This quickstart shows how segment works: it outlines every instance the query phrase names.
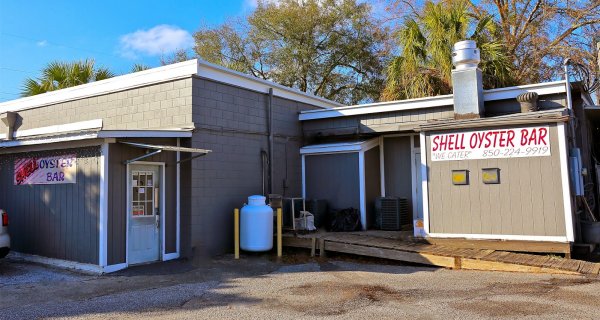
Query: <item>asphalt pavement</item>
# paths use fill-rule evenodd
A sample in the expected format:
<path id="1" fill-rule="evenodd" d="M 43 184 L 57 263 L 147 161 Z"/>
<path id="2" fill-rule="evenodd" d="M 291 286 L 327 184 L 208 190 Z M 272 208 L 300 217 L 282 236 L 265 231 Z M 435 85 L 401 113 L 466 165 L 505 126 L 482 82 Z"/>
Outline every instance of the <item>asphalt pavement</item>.
<path id="1" fill-rule="evenodd" d="M 268 255 L 251 255 L 236 261 L 227 256 L 195 265 L 185 261 L 176 261 L 132 268 L 111 275 L 97 276 L 76 273 L 10 259 L 0 261 L 0 319 L 66 318 L 71 319 L 136 319 L 142 317 L 149 319 L 279 319 L 406 319 L 598 319 L 600 314 L 600 279 L 574 276 L 452 270 L 404 265 L 379 261 L 358 260 L 346 257 L 333 257 L 329 259 L 315 259 L 300 255 L 277 261 Z"/>

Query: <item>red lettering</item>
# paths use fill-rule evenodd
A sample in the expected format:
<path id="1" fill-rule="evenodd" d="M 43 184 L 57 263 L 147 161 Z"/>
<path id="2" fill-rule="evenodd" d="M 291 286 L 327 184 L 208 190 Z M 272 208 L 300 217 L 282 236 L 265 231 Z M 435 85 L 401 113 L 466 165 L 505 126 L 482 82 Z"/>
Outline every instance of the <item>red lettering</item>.
<path id="1" fill-rule="evenodd" d="M 485 132 L 480 132 L 482 133 L 477 133 L 479 142 L 478 147 L 479 148 L 481 148 L 484 140 L 485 134 L 486 136 Z"/>
<path id="2" fill-rule="evenodd" d="M 439 151 L 444 151 L 446 150 L 447 142 L 447 135 L 442 135 L 441 137 L 440 135 L 439 147 Z"/>
<path id="3" fill-rule="evenodd" d="M 507 135 L 508 135 L 507 140 L 507 148 L 509 145 L 513 147 L 515 146 L 513 142 L 514 136 L 515 138 L 515 134 L 514 130 L 508 130 Z"/>
<path id="4" fill-rule="evenodd" d="M 492 142 L 490 138 L 490 135 L 493 135 L 493 132 L 487 132 L 485 135 L 486 144 L 484 146 L 485 148 L 489 148 L 491 146 Z"/>
<path id="5" fill-rule="evenodd" d="M 528 130 L 526 129 L 522 129 L 521 132 L 521 137 L 520 146 L 526 146 L 528 141 Z"/>
<path id="6" fill-rule="evenodd" d="M 529 145 L 534 144 L 534 145 L 537 144 L 537 131 L 536 129 L 532 129 L 530 139 L 529 137 L 528 143 Z"/>
<path id="7" fill-rule="evenodd" d="M 454 150 L 455 142 L 455 134 L 452 134 L 448 135 L 448 150 Z"/>
<path id="8" fill-rule="evenodd" d="M 465 149 L 464 140 L 464 133 L 463 133 L 461 134 L 460 135 L 460 148 L 458 149 Z"/>
<path id="9" fill-rule="evenodd" d="M 470 138 L 469 141 L 469 145 L 471 149 L 475 149 L 477 147 L 478 137 L 476 133 L 473 133 Z"/>
<path id="10" fill-rule="evenodd" d="M 539 143 L 547 146 L 548 144 L 547 140 L 546 139 L 548 133 L 546 128 L 540 128 L 539 131 Z"/>
<path id="11" fill-rule="evenodd" d="M 432 151 L 438 151 L 439 146 L 438 143 L 440 137 L 439 136 L 435 136 L 432 141 L 433 144 Z"/>

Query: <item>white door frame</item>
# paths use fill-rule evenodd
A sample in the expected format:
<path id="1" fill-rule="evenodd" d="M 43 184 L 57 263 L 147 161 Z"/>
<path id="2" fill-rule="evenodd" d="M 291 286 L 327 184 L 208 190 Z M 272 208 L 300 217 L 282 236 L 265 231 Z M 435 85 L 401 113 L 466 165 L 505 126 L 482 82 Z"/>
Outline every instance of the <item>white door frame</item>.
<path id="1" fill-rule="evenodd" d="M 165 203 L 165 189 L 166 184 L 165 177 L 165 162 L 157 162 L 137 161 L 132 163 L 127 163 L 126 173 L 127 181 L 126 186 L 127 190 L 126 199 L 126 249 L 126 258 L 125 262 L 126 266 L 129 266 L 129 224 L 130 218 L 131 186 L 130 176 L 131 174 L 131 165 L 156 165 L 160 167 L 161 171 L 160 175 L 161 177 L 160 206 L 161 214 L 159 218 L 160 229 L 159 232 L 160 237 L 159 244 L 159 261 L 165 261 L 165 226 L 164 221 L 166 216 Z"/>

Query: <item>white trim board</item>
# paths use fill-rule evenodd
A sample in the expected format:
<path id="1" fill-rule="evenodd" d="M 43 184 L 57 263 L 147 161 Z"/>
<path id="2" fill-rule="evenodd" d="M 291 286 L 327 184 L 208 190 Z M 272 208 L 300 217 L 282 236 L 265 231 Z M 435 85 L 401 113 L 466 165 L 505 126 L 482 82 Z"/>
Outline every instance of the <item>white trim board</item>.
<path id="1" fill-rule="evenodd" d="M 266 93 L 272 87 L 276 96 L 313 105 L 317 107 L 328 109 L 345 105 L 316 96 L 266 80 L 261 79 L 232 70 L 198 59 L 187 61 L 150 69 L 77 86 L 49 92 L 29 97 L 22 98 L 0 103 L 0 113 L 9 112 L 16 112 L 76 100 L 113 93 L 161 83 L 171 81 L 189 78 L 195 75 L 231 85 Z"/>
<path id="2" fill-rule="evenodd" d="M 75 270 L 81 272 L 93 274 L 103 274 L 103 268 L 98 265 L 77 262 L 60 259 L 45 257 L 37 255 L 28 254 L 12 251 L 9 256 L 16 259 L 21 259 L 25 261 L 30 262 L 53 266 L 58 268 L 70 270 Z"/>
<path id="3" fill-rule="evenodd" d="M 87 134 L 82 134 L 67 136 L 52 138 L 45 138 L 22 140 L 12 140 L 0 142 L 0 148 L 4 148 L 15 147 L 36 145 L 56 143 L 61 142 L 76 141 L 80 140 L 97 139 L 97 133 L 89 133 Z"/>
<path id="4" fill-rule="evenodd" d="M 79 133 L 65 136 L 51 137 L 41 137 L 33 139 L 0 141 L 0 148 L 4 148 L 25 146 L 46 144 L 81 140 L 96 139 L 100 138 L 104 139 L 119 138 L 187 138 L 192 136 L 191 131 L 172 131 L 150 130 L 141 130 L 139 131 L 101 131 L 90 133 Z"/>
<path id="5" fill-rule="evenodd" d="M 302 159 L 302 197 L 306 199 L 306 156 L 314 156 L 344 153 L 358 153 L 359 187 L 359 201 L 361 220 L 362 230 L 367 230 L 367 214 L 366 210 L 367 206 L 366 201 L 366 183 L 365 152 L 374 148 L 380 145 L 380 136 L 366 141 L 353 142 L 347 143 L 339 143 L 318 145 L 303 147 L 300 151 Z"/>
<path id="6" fill-rule="evenodd" d="M 551 242 L 557 242 L 566 243 L 570 242 L 567 237 L 563 236 L 539 236 L 517 235 L 508 235 L 486 234 L 462 234 L 440 233 L 428 233 L 427 236 L 433 238 L 461 238 L 475 240 L 513 240 L 528 241 Z"/>
<path id="7" fill-rule="evenodd" d="M 443 106 L 453 106 L 453 95 L 440 95 L 440 96 L 394 101 L 343 107 L 326 110 L 314 110 L 302 111 L 299 116 L 299 121 L 359 115 L 377 113 L 440 107 Z M 565 93 L 565 80 L 552 82 L 526 85 L 495 89 L 488 90 L 484 90 L 484 101 L 494 101 L 499 100 L 514 99 L 520 94 L 527 92 L 535 92 L 542 95 L 561 93 Z"/>
<path id="8" fill-rule="evenodd" d="M 197 59 L 187 61 L 128 74 L 77 86 L 49 92 L 33 96 L 0 103 L 0 113 L 11 111 L 16 112 L 64 102 L 133 89 L 139 87 L 190 77 L 198 72 Z"/>
<path id="9" fill-rule="evenodd" d="M 102 268 L 108 265 L 108 205 L 109 183 L 109 143 L 105 143 L 101 145 L 100 168 L 100 178 L 99 185 L 100 183 L 99 202 L 99 223 L 98 227 L 99 235 L 99 264 Z"/>
<path id="10" fill-rule="evenodd" d="M 198 76 L 210 79 L 232 85 L 247 89 L 264 93 L 268 93 L 271 87 L 275 96 L 305 103 L 325 109 L 340 107 L 344 106 L 343 104 L 310 94 L 266 80 L 258 78 L 213 64 L 203 60 L 198 60 Z"/>
<path id="11" fill-rule="evenodd" d="M 428 194 L 429 196 L 428 187 L 428 182 L 427 151 L 426 136 L 424 132 L 421 132 L 420 135 L 421 162 L 421 170 L 422 190 L 421 188 L 422 196 L 423 224 L 425 233 L 429 234 L 430 229 L 429 222 L 429 205 Z"/>
<path id="12" fill-rule="evenodd" d="M 103 130 L 98 133 L 98 137 L 101 138 L 187 138 L 192 137 L 192 131 L 176 130 Z"/>
<path id="13" fill-rule="evenodd" d="M 327 153 L 342 153 L 355 152 L 366 151 L 371 149 L 379 145 L 379 137 L 368 140 L 351 142 L 329 143 L 327 144 L 311 145 L 300 148 L 300 154 L 303 155 L 324 154 Z"/>
<path id="14" fill-rule="evenodd" d="M 101 129 L 103 125 L 103 119 L 95 119 L 93 120 L 83 121 L 57 125 L 28 129 L 20 130 L 15 130 L 13 134 L 13 138 L 20 138 L 43 135 L 56 135 L 64 133 L 83 131 L 97 129 Z M 0 134 L 0 139 L 6 139 L 6 134 Z"/>
<path id="15" fill-rule="evenodd" d="M 565 126 L 565 123 L 557 123 L 557 129 L 559 145 L 560 170 L 563 198 L 563 202 L 565 218 L 566 234 L 568 240 L 572 242 L 575 240 L 574 233 L 574 227 L 571 197 L 569 174 L 568 159 L 569 157 L 567 149 Z"/>
<path id="16" fill-rule="evenodd" d="M 359 159 L 358 157 L 359 165 L 359 194 L 360 198 L 359 201 L 360 205 L 361 227 L 363 231 L 367 231 L 367 223 L 366 200 L 366 182 L 365 155 L 365 151 L 361 150 L 359 153 Z"/>

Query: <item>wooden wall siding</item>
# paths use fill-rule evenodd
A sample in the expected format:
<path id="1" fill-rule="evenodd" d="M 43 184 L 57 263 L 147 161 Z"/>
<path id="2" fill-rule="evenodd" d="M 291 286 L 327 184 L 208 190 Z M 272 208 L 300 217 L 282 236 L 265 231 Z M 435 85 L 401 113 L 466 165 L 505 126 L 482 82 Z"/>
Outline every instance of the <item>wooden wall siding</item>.
<path id="1" fill-rule="evenodd" d="M 409 211 L 412 217 L 412 177 L 410 136 L 396 137 L 384 138 L 384 152 L 385 192 L 386 196 L 393 196 L 408 199 L 409 207 Z"/>
<path id="2" fill-rule="evenodd" d="M 99 254 L 98 248 L 99 236 L 98 230 L 99 214 L 99 160 L 100 150 L 98 146 L 78 149 L 69 149 L 45 152 L 18 153 L 0 156 L 0 206 L 10 214 L 11 223 L 9 227 L 12 242 L 11 246 L 14 251 L 47 257 L 92 264 L 98 264 Z M 23 157 L 39 157 L 63 155 L 77 153 L 77 180 L 76 184 L 30 185 L 15 186 L 13 182 L 14 174 L 14 160 Z"/>
<path id="3" fill-rule="evenodd" d="M 365 152 L 365 191 L 366 195 L 367 227 L 372 227 L 375 222 L 375 202 L 376 198 L 381 196 L 381 183 L 380 160 L 380 147 L 375 147 Z"/>
<path id="4" fill-rule="evenodd" d="M 443 161 L 431 162 L 429 147 L 431 137 L 427 137 L 427 158 L 429 182 L 428 186 L 429 198 L 430 232 L 435 233 L 551 236 L 566 236 L 559 149 L 557 124 L 550 124 L 551 156 L 541 157 L 455 161 Z M 500 184 L 483 184 L 481 177 L 481 168 L 500 168 Z M 469 186 L 453 186 L 451 180 L 451 170 L 464 169 L 469 170 Z"/>
<path id="5" fill-rule="evenodd" d="M 307 155 L 305 158 L 306 199 L 323 199 L 327 200 L 330 208 L 337 209 L 343 209 L 352 207 L 360 210 L 360 197 L 358 153 L 345 153 L 341 154 Z"/>
<path id="6" fill-rule="evenodd" d="M 109 182 L 108 205 L 108 265 L 126 262 L 127 204 L 127 173 L 124 161 L 132 159 L 141 155 L 145 154 L 145 149 L 138 148 L 118 143 L 109 145 Z M 150 162 L 166 162 L 164 183 L 165 193 L 165 212 L 161 218 L 165 224 L 165 253 L 176 253 L 176 152 L 163 152 L 159 154 L 142 160 Z M 153 144 L 176 145 L 176 139 L 131 139 L 131 141 Z"/>

